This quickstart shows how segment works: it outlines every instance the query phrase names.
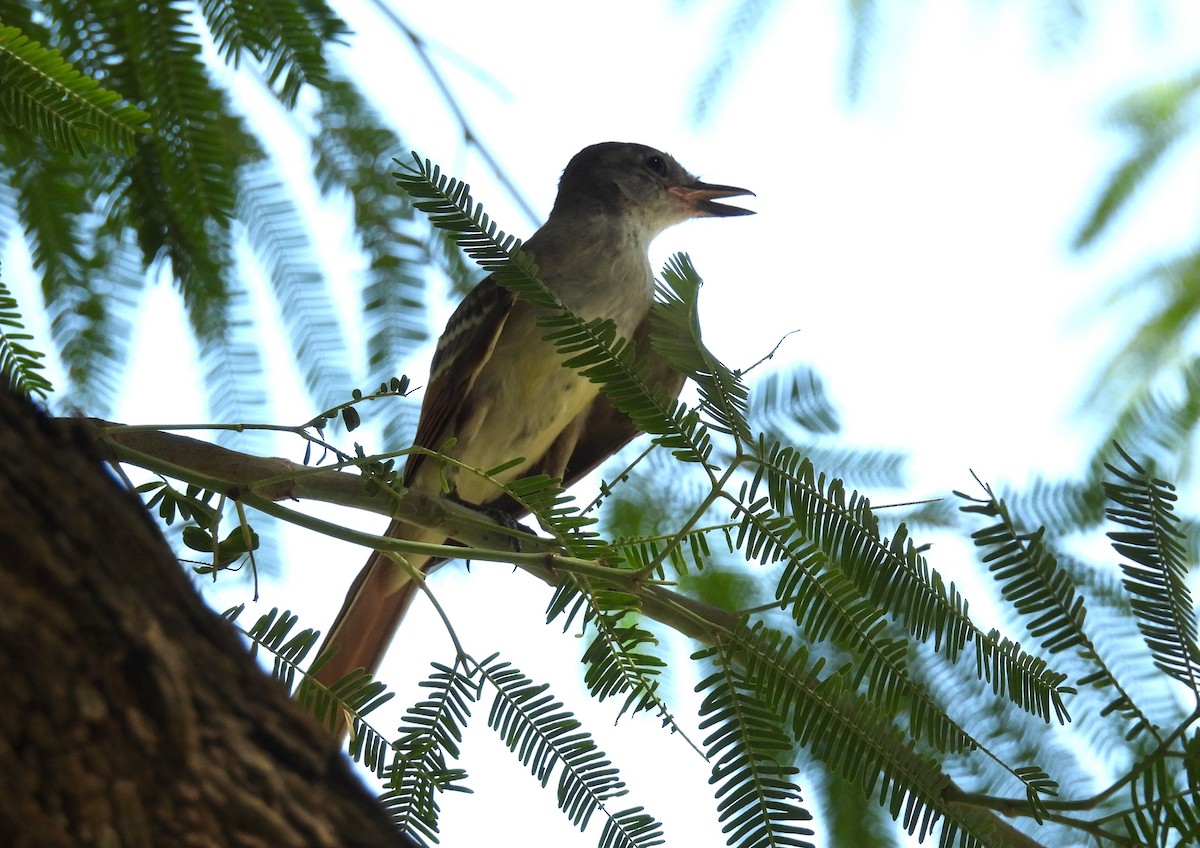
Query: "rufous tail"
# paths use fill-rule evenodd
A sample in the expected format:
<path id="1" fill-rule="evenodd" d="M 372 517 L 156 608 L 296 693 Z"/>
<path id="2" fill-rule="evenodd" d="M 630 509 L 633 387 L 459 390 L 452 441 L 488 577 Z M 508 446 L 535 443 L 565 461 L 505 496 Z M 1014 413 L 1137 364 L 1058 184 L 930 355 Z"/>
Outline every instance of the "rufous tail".
<path id="1" fill-rule="evenodd" d="M 405 568 L 379 552 L 373 552 L 349 589 L 342 606 L 323 640 L 316 656 L 320 656 L 336 645 L 338 651 L 313 675 L 316 681 L 328 687 L 359 667 L 375 674 L 419 588 Z M 399 522 L 393 522 L 386 532 L 388 536 L 412 539 L 419 531 Z M 419 555 L 405 555 L 412 568 L 420 569 L 436 564 L 427 557 Z M 412 540 L 438 543 L 443 541 L 442 535 L 425 531 L 431 538 L 417 538 Z M 341 735 L 345 729 L 338 720 L 335 735 Z"/>

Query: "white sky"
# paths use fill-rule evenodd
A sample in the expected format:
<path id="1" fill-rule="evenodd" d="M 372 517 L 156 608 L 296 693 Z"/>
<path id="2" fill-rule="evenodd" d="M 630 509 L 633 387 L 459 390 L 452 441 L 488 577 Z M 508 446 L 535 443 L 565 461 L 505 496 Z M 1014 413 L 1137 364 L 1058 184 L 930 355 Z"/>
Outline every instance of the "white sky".
<path id="1" fill-rule="evenodd" d="M 993 482 L 1067 473 L 1090 451 L 1093 438 L 1076 405 L 1097 361 L 1118 341 L 1129 316 L 1081 320 L 1081 311 L 1148 261 L 1183 246 L 1196 230 L 1197 160 L 1175 161 L 1099 250 L 1082 258 L 1070 256 L 1066 243 L 1124 143 L 1102 128 L 1102 116 L 1117 94 L 1166 75 L 1191 70 L 1200 54 L 1200 13 L 1186 1 L 1163 3 L 1162 27 L 1147 26 L 1144 2 L 1104 3 L 1079 48 L 1063 57 L 1046 50 L 1037 25 L 1037 3 L 905 2 L 881 23 L 860 105 L 847 109 L 843 99 L 847 32 L 841 2 L 780 4 L 704 127 L 687 121 L 692 92 L 722 19 L 723 3 L 677 4 L 624 0 L 587 5 L 510 0 L 507 4 L 407 4 L 406 20 L 421 33 L 486 70 L 496 84 L 486 84 L 445 58 L 440 61 L 474 126 L 541 212 L 548 211 L 563 164 L 579 148 L 600 140 L 640 141 L 668 150 L 703 178 L 754 188 L 757 217 L 692 222 L 666 233 L 656 244 L 658 259 L 686 250 L 708 282 L 702 295 L 706 341 L 733 366 L 749 365 L 794 328 L 776 363 L 808 361 L 823 375 L 854 444 L 902 449 L 910 453 L 914 498 L 970 486 L 969 468 Z M 616 808 L 642 803 L 665 824 L 668 845 L 722 846 L 706 767 L 689 747 L 645 717 L 612 727 L 613 710 L 590 704 L 579 682 L 578 642 L 539 623 L 547 592 L 502 567 L 479 565 L 469 577 L 447 567 L 439 593 L 470 650 L 497 648 L 535 680 L 549 680 L 619 767 L 632 792 Z M 362 4 L 346 2 L 344 12 L 358 32 L 346 54 L 416 150 L 472 183 L 473 193 L 504 228 L 524 237 L 533 229 L 460 144 L 406 46 Z M 579 835 L 485 725 L 487 704 L 480 706 L 465 746 L 475 794 L 443 799 L 443 845 L 493 844 L 538 821 L 524 844 L 593 845 L 599 831 Z M 160 353 L 180 338 L 172 293 L 157 291 L 139 327 L 137 363 L 117 416 L 130 423 L 203 420 L 205 412 L 191 388 L 172 386 Z M 344 545 L 320 556 L 310 537 L 291 538 L 288 585 L 269 588 L 262 607 L 288 606 L 313 627 L 327 622 L 364 555 Z M 450 658 L 438 624 L 421 608 L 403 626 L 404 657 L 383 669 L 407 705 L 430 659 Z M 312 411 L 278 356 L 271 363 L 279 420 L 304 420 Z M 321 251 L 334 269 L 349 238 L 343 232 Z M 934 565 L 953 576 L 968 563 L 934 555 Z M 269 316 L 264 323 L 268 349 L 285 349 Z M 677 713 L 693 727 L 695 704 L 681 698 Z M 980 385 L 979 363 L 992 364 L 995 386 Z M 420 382 L 425 363 L 397 363 Z M 307 152 L 296 147 L 296 168 L 308 170 Z M 922 414 L 900 414 L 916 397 Z"/>
<path id="2" fill-rule="evenodd" d="M 1119 330 L 1115 320 L 1084 322 L 1074 316 L 1112 284 L 1190 238 L 1196 227 L 1196 162 L 1179 163 L 1122 225 L 1119 238 L 1081 261 L 1065 245 L 1123 143 L 1100 126 L 1114 95 L 1163 75 L 1189 69 L 1200 52 L 1200 29 L 1172 15 L 1158 40 L 1148 37 L 1140 3 L 1110 4 L 1077 53 L 1062 59 L 1044 48 L 1030 4 L 935 2 L 901 5 L 881 28 L 861 105 L 847 110 L 842 97 L 847 38 L 841 3 L 782 3 L 704 128 L 689 127 L 686 110 L 724 4 L 698 4 L 698 15 L 648 3 L 571 4 L 509 3 L 501 14 L 457 15 L 451 27 L 437 3 L 414 12 L 409 22 L 494 75 L 507 97 L 443 63 L 475 125 L 541 211 L 548 211 L 562 165 L 581 146 L 605 139 L 642 141 L 668 150 L 705 178 L 754 188 L 757 217 L 688 224 L 666 233 L 656 244 L 662 258 L 685 249 L 708 281 L 702 297 L 707 341 L 732 365 L 753 363 L 786 331 L 802 330 L 784 345 L 782 358 L 813 362 L 826 379 L 853 443 L 906 449 L 912 456 L 913 496 L 941 495 L 970 485 L 969 467 L 995 482 L 1073 470 L 1095 439 L 1074 411 L 1086 379 Z M 664 821 L 669 845 L 721 846 L 706 770 L 686 745 L 661 733 L 651 719 L 611 724 L 601 717 L 589 725 L 630 782 L 630 803 L 644 804 Z M 506 569 L 483 567 L 440 595 L 463 607 L 456 621 L 481 627 L 469 644 L 497 642 L 532 678 L 554 680 L 556 692 L 583 715 L 585 696 L 570 680 L 578 647 L 537 623 L 546 593 L 514 589 Z M 546 825 L 538 844 L 589 845 L 596 837 L 576 835 L 493 740 L 477 730 L 468 742 L 499 756 L 470 766 L 479 795 L 447 801 L 445 844 L 473 844 L 536 817 Z M 502 226 L 527 236 L 528 225 L 490 185 L 480 163 L 462 159 L 450 130 L 438 137 L 424 128 L 414 147 L 465 177 Z M 415 71 L 386 47 L 364 42 L 353 54 L 399 117 L 410 114 Z M 975 369 L 989 361 L 1001 392 L 1022 402 L 995 403 Z M 958 580 L 964 561 L 935 561 Z M 899 414 L 919 397 L 923 415 Z M 418 618 L 404 626 L 431 633 Z"/>

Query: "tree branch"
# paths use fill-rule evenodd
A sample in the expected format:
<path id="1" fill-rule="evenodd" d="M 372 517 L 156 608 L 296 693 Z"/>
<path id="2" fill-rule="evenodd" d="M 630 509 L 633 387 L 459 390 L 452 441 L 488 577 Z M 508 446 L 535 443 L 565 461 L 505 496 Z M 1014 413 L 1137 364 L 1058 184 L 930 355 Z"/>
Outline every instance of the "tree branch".
<path id="1" fill-rule="evenodd" d="M 642 614 L 706 645 L 736 630 L 742 615 L 686 596 L 647 579 L 642 570 L 615 569 L 601 563 L 558 554 L 550 541 L 500 525 L 482 513 L 455 502 L 410 491 L 394 493 L 370 484 L 370 478 L 350 471 L 304 466 L 285 459 L 250 456 L 185 436 L 93 420 L 93 436 L 110 461 L 125 462 L 217 491 L 263 512 L 331 537 L 374 549 L 511 563 L 553 587 L 561 583 L 564 572 L 585 577 L 636 594 Z M 306 515 L 277 502 L 290 499 L 305 499 L 339 504 L 391 516 L 420 526 L 440 529 L 465 547 L 414 543 L 356 531 Z M 969 802 L 970 795 L 950 782 L 943 796 L 959 818 L 974 823 L 976 832 L 990 836 L 987 844 L 1004 848 L 1042 848 L 1040 844 L 995 813 Z"/>

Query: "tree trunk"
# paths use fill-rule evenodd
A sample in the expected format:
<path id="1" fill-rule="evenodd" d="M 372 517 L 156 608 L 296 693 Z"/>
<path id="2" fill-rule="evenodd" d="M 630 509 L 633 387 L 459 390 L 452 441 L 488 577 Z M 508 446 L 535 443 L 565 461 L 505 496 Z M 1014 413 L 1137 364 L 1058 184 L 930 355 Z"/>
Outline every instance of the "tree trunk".
<path id="1" fill-rule="evenodd" d="M 409 844 L 351 773 L 348 763 L 320 731 L 253 662 L 232 629 L 202 603 L 141 505 L 104 472 L 83 425 L 50 420 L 0 385 L 0 841 L 13 846 L 373 846 Z"/>

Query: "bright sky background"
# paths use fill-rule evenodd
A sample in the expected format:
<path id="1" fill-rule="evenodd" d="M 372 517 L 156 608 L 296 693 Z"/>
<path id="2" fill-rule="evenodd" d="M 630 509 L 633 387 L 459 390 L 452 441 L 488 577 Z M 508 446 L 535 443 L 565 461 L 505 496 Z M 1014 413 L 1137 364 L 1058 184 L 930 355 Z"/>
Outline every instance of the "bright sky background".
<path id="1" fill-rule="evenodd" d="M 691 125 L 688 110 L 708 52 L 720 36 L 725 2 L 682 4 L 628 0 L 583 5 L 512 0 L 504 4 L 406 4 L 405 21 L 448 53 L 437 58 L 476 129 L 542 215 L 550 209 L 561 168 L 577 149 L 602 139 L 638 141 L 666 149 L 704 178 L 753 188 L 755 217 L 692 222 L 667 232 L 656 244 L 657 262 L 686 250 L 708 282 L 702 294 L 706 340 L 731 366 L 748 366 L 794 329 L 775 362 L 808 361 L 823 375 L 853 444 L 903 449 L 911 455 L 911 497 L 928 497 L 971 486 L 968 468 L 995 483 L 1072 472 L 1096 438 L 1077 405 L 1096 364 L 1122 336 L 1130 316 L 1084 316 L 1108 288 L 1184 244 L 1195 231 L 1200 161 L 1173 161 L 1102 248 L 1081 258 L 1070 255 L 1066 243 L 1125 144 L 1101 124 L 1112 99 L 1134 86 L 1194 68 L 1200 55 L 1200 10 L 1188 2 L 1088 4 L 1092 21 L 1079 47 L 1063 55 L 1047 48 L 1037 16 L 1041 4 L 947 1 L 886 3 L 872 52 L 862 101 L 851 109 L 844 99 L 848 30 L 840 2 L 779 4 L 704 126 Z M 722 846 L 706 766 L 688 746 L 645 716 L 613 726 L 614 709 L 592 705 L 579 682 L 579 642 L 539 623 L 548 592 L 501 566 L 478 565 L 466 580 L 459 568 L 444 568 L 440 595 L 470 650 L 495 646 L 534 680 L 548 680 L 622 770 L 631 792 L 616 808 L 642 803 L 665 824 L 668 845 Z M 358 33 L 345 54 L 415 149 L 472 183 L 473 193 L 505 229 L 524 237 L 534 229 L 460 143 L 406 44 L 362 4 L 346 2 L 343 11 Z M 539 824 L 522 844 L 593 846 L 599 831 L 579 835 L 486 726 L 486 703 L 480 706 L 465 746 L 475 794 L 443 799 L 443 845 L 513 844 L 506 835 Z M 205 420 L 193 388 L 172 386 L 158 353 L 180 338 L 173 293 L 165 288 L 151 298 L 139 326 L 137 363 L 116 418 L 130 423 Z M 328 552 L 306 535 L 294 534 L 287 550 L 290 582 L 268 587 L 262 608 L 286 604 L 309 626 L 325 627 L 364 554 L 345 545 Z M 409 704 L 430 660 L 451 657 L 439 625 L 422 607 L 404 622 L 403 650 L 382 672 Z M 313 412 L 279 357 L 270 362 L 279 421 L 302 421 Z M 332 273 L 345 275 L 350 237 L 327 211 L 319 229 L 335 236 L 323 255 Z M 958 580 L 970 564 L 953 547 L 933 554 L 933 565 Z M 676 714 L 694 728 L 693 679 L 682 676 Z M 466 56 L 492 78 L 486 83 L 448 55 Z M 282 350 L 276 321 L 266 316 L 267 347 Z M 427 361 L 395 365 L 423 382 Z M 306 150 L 294 146 L 297 173 L 311 170 Z M 220 600 L 242 600 L 242 586 Z M 982 384 L 981 362 L 995 384 Z"/>

